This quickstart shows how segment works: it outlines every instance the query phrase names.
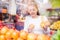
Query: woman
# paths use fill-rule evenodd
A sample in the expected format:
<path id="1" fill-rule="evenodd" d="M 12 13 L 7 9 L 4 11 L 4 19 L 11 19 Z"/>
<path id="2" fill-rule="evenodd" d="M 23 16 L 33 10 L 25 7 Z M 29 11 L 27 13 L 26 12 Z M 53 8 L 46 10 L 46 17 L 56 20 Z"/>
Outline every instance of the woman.
<path id="1" fill-rule="evenodd" d="M 26 16 L 26 18 L 24 24 L 24 29 L 25 31 L 34 33 L 39 34 L 43 34 L 43 29 L 40 24 L 41 24 L 42 18 L 40 15 L 39 17 L 38 8 L 36 4 L 32 4 L 34 5 L 28 5 L 28 10 L 29 16 Z M 45 16 L 44 18 L 43 16 L 44 21 L 47 21 L 48 22 L 47 18 Z M 45 26 L 49 25 L 50 24 L 46 24 Z"/>

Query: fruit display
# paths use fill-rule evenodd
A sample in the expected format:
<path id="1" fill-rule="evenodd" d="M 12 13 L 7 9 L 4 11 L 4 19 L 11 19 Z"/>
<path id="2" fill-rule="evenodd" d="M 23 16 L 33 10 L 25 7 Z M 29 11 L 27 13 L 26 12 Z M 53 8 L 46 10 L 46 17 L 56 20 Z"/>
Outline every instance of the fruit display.
<path id="1" fill-rule="evenodd" d="M 42 35 L 38 35 L 37 38 L 37 40 L 52 40 L 49 38 L 51 37 L 43 34 Z"/>
<path id="2" fill-rule="evenodd" d="M 28 32 L 26 32 L 26 31 L 22 30 L 21 31 L 18 31 L 13 29 L 10 29 L 5 26 L 0 30 L 0 40 L 40 40 L 41 39 L 41 40 L 49 40 L 50 39 L 50 36 L 43 34 L 44 35 L 34 34 L 34 33 L 28 33 Z M 42 37 L 40 38 L 40 37 Z M 41 38 L 42 38 L 42 39 Z"/>
<path id="3" fill-rule="evenodd" d="M 4 35 L 0 35 L 0 40 L 6 40 Z"/>
<path id="4" fill-rule="evenodd" d="M 32 33 L 29 33 L 27 37 L 27 40 L 36 40 L 36 35 Z"/>
<path id="5" fill-rule="evenodd" d="M 26 31 L 22 30 L 20 32 L 20 38 L 24 39 L 25 40 L 26 40 L 28 33 Z"/>
<path id="6" fill-rule="evenodd" d="M 0 40 L 50 40 L 50 36 L 44 34 L 40 35 L 39 34 L 29 33 L 23 30 L 19 31 L 13 28 L 9 28 L 8 26 L 4 25 L 5 26 L 1 25 L 2 26 L 0 30 Z M 35 26 L 33 24 L 29 25 L 32 27 L 29 28 L 33 28 Z M 0 23 L 2 23 L 1 21 Z"/>
<path id="7" fill-rule="evenodd" d="M 50 27 L 52 29 L 60 29 L 60 21 L 56 21 L 58 22 L 54 22 Z"/>
<path id="8" fill-rule="evenodd" d="M 1 34 L 4 34 L 5 35 L 8 30 L 8 28 L 7 27 L 3 27 L 1 30 Z"/>
<path id="9" fill-rule="evenodd" d="M 58 30 L 51 38 L 51 40 L 60 40 L 60 30 Z"/>
<path id="10" fill-rule="evenodd" d="M 24 40 L 21 38 L 17 38 L 17 40 Z"/>

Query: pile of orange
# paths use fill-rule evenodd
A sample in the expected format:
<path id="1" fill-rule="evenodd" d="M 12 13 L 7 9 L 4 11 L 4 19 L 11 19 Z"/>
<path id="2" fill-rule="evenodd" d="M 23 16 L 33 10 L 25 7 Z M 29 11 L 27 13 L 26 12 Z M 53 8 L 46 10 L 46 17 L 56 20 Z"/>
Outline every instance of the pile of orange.
<path id="1" fill-rule="evenodd" d="M 29 33 L 23 30 L 19 31 L 12 29 L 6 28 L 8 27 L 3 27 L 0 31 L 0 40 L 50 40 L 50 37 L 46 35 L 42 34 L 44 35 L 37 35 L 33 33 Z"/>

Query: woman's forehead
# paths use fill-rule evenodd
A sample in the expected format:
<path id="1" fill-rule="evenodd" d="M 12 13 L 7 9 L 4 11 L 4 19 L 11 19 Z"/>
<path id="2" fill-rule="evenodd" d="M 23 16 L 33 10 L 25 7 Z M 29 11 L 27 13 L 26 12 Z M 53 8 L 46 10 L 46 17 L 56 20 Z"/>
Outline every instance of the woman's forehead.
<path id="1" fill-rule="evenodd" d="M 34 6 L 29 6 L 28 9 L 36 9 L 36 7 Z"/>

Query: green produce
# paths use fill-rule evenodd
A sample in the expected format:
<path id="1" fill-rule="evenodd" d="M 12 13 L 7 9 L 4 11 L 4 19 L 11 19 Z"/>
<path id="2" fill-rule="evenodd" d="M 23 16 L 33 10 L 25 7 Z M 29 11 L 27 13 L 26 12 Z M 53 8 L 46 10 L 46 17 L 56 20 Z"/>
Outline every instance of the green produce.
<path id="1" fill-rule="evenodd" d="M 52 8 L 60 8 L 60 0 L 50 0 L 51 4 L 52 4 Z"/>
<path id="2" fill-rule="evenodd" d="M 60 40 L 60 30 L 59 30 L 56 32 L 57 33 L 53 35 L 51 39 L 52 40 Z"/>

